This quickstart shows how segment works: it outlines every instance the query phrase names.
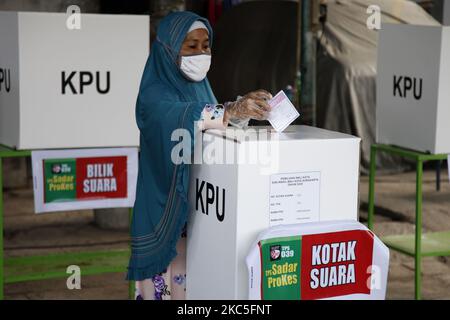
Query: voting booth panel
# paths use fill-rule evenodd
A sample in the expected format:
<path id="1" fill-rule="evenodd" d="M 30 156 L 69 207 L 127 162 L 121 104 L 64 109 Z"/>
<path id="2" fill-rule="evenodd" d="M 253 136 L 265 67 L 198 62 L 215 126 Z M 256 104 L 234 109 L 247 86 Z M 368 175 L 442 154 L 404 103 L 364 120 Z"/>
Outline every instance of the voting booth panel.
<path id="1" fill-rule="evenodd" d="M 229 129 L 225 131 L 207 130 L 201 139 L 202 143 L 196 142 L 196 149 L 202 147 L 208 164 L 192 164 L 190 194 L 191 212 L 188 223 L 187 264 L 187 284 L 186 295 L 188 299 L 244 299 L 248 298 L 247 273 L 245 258 L 257 235 L 271 226 L 333 220 L 358 220 L 359 138 L 348 135 L 306 126 L 291 126 L 282 133 L 277 133 L 266 127 L 251 128 L 243 135 L 239 135 L 240 130 Z M 208 158 L 212 153 L 216 159 L 223 156 L 220 150 L 226 150 L 224 159 L 231 149 L 236 151 L 236 163 L 212 163 Z M 268 132 L 267 139 L 261 139 L 260 132 Z M 252 162 L 251 155 L 258 155 L 259 159 Z M 248 135 L 249 130 L 254 130 L 257 135 Z"/>
<path id="2" fill-rule="evenodd" d="M 80 29 L 69 29 L 66 24 L 68 16 L 64 13 L 0 12 L 0 143 L 18 149 L 35 149 L 58 148 L 139 146 L 139 135 L 134 116 L 135 103 L 143 68 L 149 52 L 149 16 L 81 14 L 80 19 Z"/>
<path id="3" fill-rule="evenodd" d="M 368 228 L 356 221 L 334 221 L 275 226 L 261 233 L 253 244 L 246 260 L 249 277 L 248 283 L 249 289 L 249 300 L 300 300 L 333 299 L 376 300 L 385 299 L 389 264 L 389 250 Z"/>
<path id="4" fill-rule="evenodd" d="M 376 128 L 376 142 L 395 145 L 424 152 L 439 153 L 450 153 L 450 128 L 449 124 L 450 114 L 450 55 L 450 27 L 391 24 L 383 24 L 379 34 L 378 57 Z"/>

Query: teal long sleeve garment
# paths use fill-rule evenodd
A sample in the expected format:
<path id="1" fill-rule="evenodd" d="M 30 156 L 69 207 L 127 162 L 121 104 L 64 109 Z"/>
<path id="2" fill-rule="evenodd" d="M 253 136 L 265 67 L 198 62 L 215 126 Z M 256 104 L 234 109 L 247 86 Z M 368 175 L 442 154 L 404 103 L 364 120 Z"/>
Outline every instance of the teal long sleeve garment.
<path id="1" fill-rule="evenodd" d="M 212 30 L 207 20 L 193 13 L 185 11 L 170 14 L 163 19 L 158 27 L 157 38 L 153 45 L 143 73 L 136 105 L 136 119 L 140 132 L 140 151 L 136 195 L 131 226 L 131 253 L 127 276 L 127 280 L 144 280 L 164 271 L 176 255 L 176 244 L 186 223 L 189 210 L 188 194 L 189 178 L 189 164 L 184 163 L 175 165 L 171 158 L 172 148 L 180 142 L 170 140 L 173 130 L 182 128 L 188 131 L 193 141 L 194 133 L 194 122 L 199 120 L 206 104 L 218 103 L 206 78 L 199 82 L 190 81 L 183 76 L 178 66 L 180 49 L 188 31 L 193 22 L 200 20 L 207 26 L 211 45 L 212 45 Z M 192 141 L 190 153 L 194 146 Z"/>

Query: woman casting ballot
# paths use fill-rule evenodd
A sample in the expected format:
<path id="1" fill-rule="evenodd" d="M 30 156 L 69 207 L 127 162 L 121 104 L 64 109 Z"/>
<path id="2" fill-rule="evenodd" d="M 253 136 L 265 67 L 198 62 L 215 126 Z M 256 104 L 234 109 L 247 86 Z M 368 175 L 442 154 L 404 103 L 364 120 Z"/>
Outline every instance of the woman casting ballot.
<path id="1" fill-rule="evenodd" d="M 140 133 L 140 149 L 138 178 L 131 230 L 131 256 L 128 269 L 127 280 L 136 282 L 138 299 L 183 299 L 185 290 L 185 239 L 183 231 L 187 220 L 188 210 L 188 193 L 189 165 L 184 163 L 175 165 L 171 159 L 171 150 L 179 141 L 171 141 L 171 135 L 174 130 L 182 128 L 194 135 L 194 122 L 200 121 L 202 129 L 215 128 L 226 128 L 230 119 L 242 120 L 247 119 L 265 120 L 270 110 L 267 100 L 271 98 L 271 94 L 263 90 L 254 91 L 233 102 L 218 103 L 206 77 L 211 61 L 212 30 L 208 20 L 190 12 L 177 12 L 169 15 L 160 22 L 159 28 L 143 73 L 136 105 L 136 118 Z"/>

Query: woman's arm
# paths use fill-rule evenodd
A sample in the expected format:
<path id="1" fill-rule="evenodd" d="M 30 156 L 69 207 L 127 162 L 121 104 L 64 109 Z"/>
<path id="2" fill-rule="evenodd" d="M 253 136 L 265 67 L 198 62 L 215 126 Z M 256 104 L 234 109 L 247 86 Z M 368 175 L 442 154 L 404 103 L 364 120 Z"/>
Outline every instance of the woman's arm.
<path id="1" fill-rule="evenodd" d="M 266 120 L 270 109 L 268 102 L 272 97 L 270 93 L 264 90 L 259 90 L 257 91 L 251 92 L 233 102 L 227 102 L 223 104 L 207 104 L 202 112 L 201 118 L 202 126 L 201 125 L 202 130 L 214 128 L 217 129 L 225 129 L 228 125 L 230 119 L 249 119 L 251 118 L 259 120 Z"/>
<path id="2" fill-rule="evenodd" d="M 207 104 L 203 110 L 201 116 L 200 120 L 202 124 L 201 127 L 202 130 L 209 129 L 225 129 L 228 125 L 228 121 L 225 116 L 225 109 L 224 105 L 220 104 Z"/>

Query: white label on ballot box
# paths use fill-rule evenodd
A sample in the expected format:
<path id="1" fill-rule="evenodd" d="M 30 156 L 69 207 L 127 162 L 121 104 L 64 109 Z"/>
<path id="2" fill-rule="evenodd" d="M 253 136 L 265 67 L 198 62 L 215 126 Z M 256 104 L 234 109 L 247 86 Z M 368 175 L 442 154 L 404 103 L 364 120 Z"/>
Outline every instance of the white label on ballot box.
<path id="1" fill-rule="evenodd" d="M 275 130 L 275 131 L 280 132 L 287 128 L 300 114 L 299 113 L 284 92 L 280 91 L 279 93 L 272 98 L 269 102 L 269 104 L 272 108 L 268 116 L 268 120 Z"/>
<path id="2" fill-rule="evenodd" d="M 270 226 L 285 224 L 293 224 L 319 221 L 320 205 L 320 172 L 304 172 L 300 173 L 287 173 L 271 175 L 270 184 Z"/>

